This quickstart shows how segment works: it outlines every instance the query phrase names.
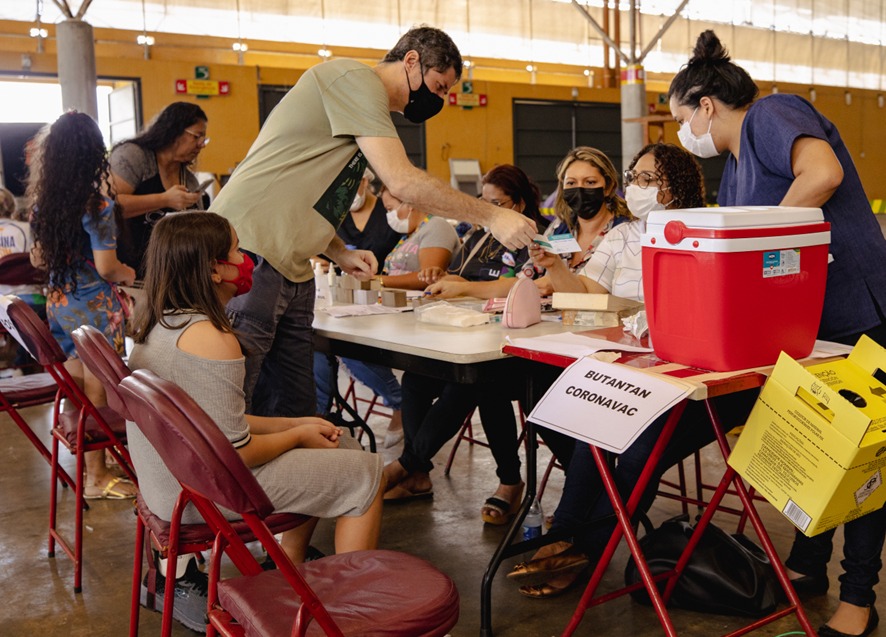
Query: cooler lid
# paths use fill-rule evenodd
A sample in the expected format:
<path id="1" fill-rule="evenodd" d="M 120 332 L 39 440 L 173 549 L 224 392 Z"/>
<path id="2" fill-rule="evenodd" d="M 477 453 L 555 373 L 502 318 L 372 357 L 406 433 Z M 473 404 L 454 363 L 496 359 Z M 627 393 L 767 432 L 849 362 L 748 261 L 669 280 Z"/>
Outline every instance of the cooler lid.
<path id="1" fill-rule="evenodd" d="M 671 221 L 682 221 L 687 227 L 717 229 L 774 227 L 802 225 L 823 222 L 823 212 L 817 208 L 777 206 L 747 206 L 745 207 L 710 207 L 657 211 L 650 212 L 647 221 L 647 232 L 653 232 L 652 226 L 663 226 Z"/>

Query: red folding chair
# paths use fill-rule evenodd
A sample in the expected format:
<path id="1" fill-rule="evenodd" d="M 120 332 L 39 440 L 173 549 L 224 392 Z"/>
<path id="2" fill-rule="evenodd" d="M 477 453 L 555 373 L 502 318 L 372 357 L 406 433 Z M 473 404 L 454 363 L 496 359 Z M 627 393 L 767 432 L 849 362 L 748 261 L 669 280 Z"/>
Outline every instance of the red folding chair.
<path id="1" fill-rule="evenodd" d="M 18 411 L 23 408 L 53 403 L 58 392 L 58 386 L 52 376 L 46 373 L 41 373 L 0 379 L 0 413 L 8 413 L 13 421 L 45 460 L 52 466 L 52 457 L 50 452 L 34 432 Z M 58 477 L 64 487 L 70 487 L 75 488 L 75 483 L 63 468 L 59 468 Z"/>
<path id="2" fill-rule="evenodd" d="M 211 549 L 216 534 L 207 524 L 182 524 L 180 517 L 172 521 L 163 520 L 153 513 L 139 493 L 136 499 L 135 511 L 137 520 L 131 602 L 130 637 L 137 637 L 139 628 L 140 599 L 143 559 L 143 552 L 149 567 L 147 581 L 148 596 L 147 601 L 152 608 L 155 604 L 157 567 L 153 554 L 152 547 L 171 565 L 175 564 L 178 556 Z M 83 326 L 72 333 L 72 338 L 81 360 L 100 381 L 105 389 L 109 405 L 127 420 L 133 420 L 119 391 L 119 383 L 132 373 L 98 329 L 90 326 Z M 175 577 L 167 577 L 165 583 L 161 629 L 161 634 L 165 637 L 171 634 L 175 595 Z M 274 514 L 266 520 L 273 533 L 280 533 L 309 521 L 310 517 L 294 514 Z M 244 522 L 236 522 L 232 525 L 243 540 L 249 542 L 255 539 L 251 531 Z"/>
<path id="3" fill-rule="evenodd" d="M 29 253 L 14 253 L 0 257 L 0 286 L 40 286 L 45 285 L 47 276 L 46 272 L 38 269 L 31 265 Z M 29 371 L 39 371 L 38 366 L 34 361 L 30 364 L 23 364 L 19 361 L 15 363 L 14 367 L 20 367 Z M 0 334 L 4 334 L 6 330 L 0 329 Z"/>
<path id="4" fill-rule="evenodd" d="M 48 555 L 54 558 L 56 541 L 74 563 L 74 592 L 81 592 L 84 491 L 84 452 L 108 450 L 128 477 L 135 483 L 136 479 L 128 452 L 125 447 L 125 421 L 109 407 L 95 407 L 64 366 L 67 358 L 45 324 L 27 304 L 13 296 L 0 297 L 0 323 L 44 368 L 55 381 L 58 387 L 54 402 L 52 431 L 51 474 L 52 483 L 51 488 Z M 57 486 L 60 479 L 59 442 L 76 456 L 76 477 L 75 536 L 73 546 L 63 537 L 57 527 Z M 62 411 L 62 398 L 74 408 L 69 411 Z"/>
<path id="5" fill-rule="evenodd" d="M 274 538 L 265 521 L 274 509 L 272 503 L 228 440 L 199 406 L 182 389 L 142 369 L 122 381 L 119 390 L 136 422 L 183 487 L 175 507 L 178 512 L 191 502 L 218 534 L 213 550 L 209 578 L 209 637 L 219 632 L 224 635 L 311 635 L 444 636 L 458 620 L 459 594 L 452 580 L 425 561 L 405 554 L 381 550 L 345 553 L 294 566 Z M 218 505 L 239 514 L 278 565 L 278 570 L 264 571 L 219 510 Z M 242 575 L 220 581 L 220 557 L 226 553 Z"/>

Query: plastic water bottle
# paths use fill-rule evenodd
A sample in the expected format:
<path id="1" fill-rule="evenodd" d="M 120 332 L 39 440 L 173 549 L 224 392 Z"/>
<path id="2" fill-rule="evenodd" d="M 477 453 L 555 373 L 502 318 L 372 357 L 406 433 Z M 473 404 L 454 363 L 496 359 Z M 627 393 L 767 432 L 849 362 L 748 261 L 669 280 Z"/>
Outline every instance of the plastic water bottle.
<path id="1" fill-rule="evenodd" d="M 522 528 L 524 540 L 530 540 L 542 536 L 542 527 L 544 518 L 542 508 L 537 498 L 534 498 L 530 507 L 524 519 Z"/>

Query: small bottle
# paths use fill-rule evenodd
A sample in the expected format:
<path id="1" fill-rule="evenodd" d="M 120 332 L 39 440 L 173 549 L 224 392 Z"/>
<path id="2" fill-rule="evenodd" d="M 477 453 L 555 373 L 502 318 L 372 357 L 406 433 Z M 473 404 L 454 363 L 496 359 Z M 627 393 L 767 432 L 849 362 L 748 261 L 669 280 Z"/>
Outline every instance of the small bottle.
<path id="1" fill-rule="evenodd" d="M 326 273 L 323 272 L 322 266 L 318 261 L 314 266 L 316 297 L 315 305 L 318 309 L 328 307 L 331 303 L 331 292 Z"/>
<path id="2" fill-rule="evenodd" d="M 522 531 L 524 540 L 530 540 L 541 536 L 544 517 L 542 508 L 537 498 L 534 498 L 530 507 L 523 521 Z"/>

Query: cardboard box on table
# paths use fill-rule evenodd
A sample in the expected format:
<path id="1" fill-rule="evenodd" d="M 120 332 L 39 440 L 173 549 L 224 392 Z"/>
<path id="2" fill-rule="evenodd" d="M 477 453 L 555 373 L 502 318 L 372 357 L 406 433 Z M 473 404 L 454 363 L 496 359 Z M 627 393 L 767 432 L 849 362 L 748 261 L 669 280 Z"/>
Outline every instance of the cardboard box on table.
<path id="1" fill-rule="evenodd" d="M 862 516 L 883 506 L 886 496 L 883 472 L 886 465 L 886 388 L 882 381 L 886 367 L 886 350 L 867 337 L 862 337 L 847 359 L 804 367 L 783 352 L 763 389 L 743 431 L 727 462 L 805 534 L 812 536 Z"/>

